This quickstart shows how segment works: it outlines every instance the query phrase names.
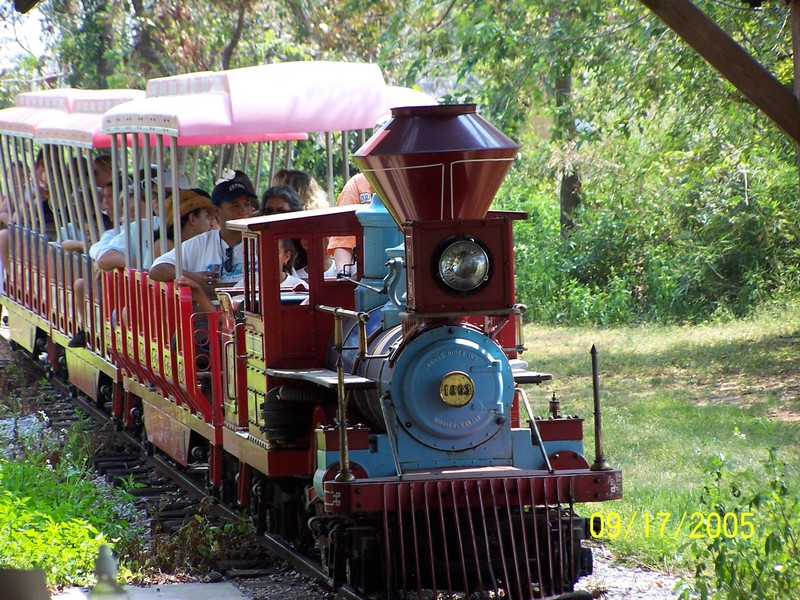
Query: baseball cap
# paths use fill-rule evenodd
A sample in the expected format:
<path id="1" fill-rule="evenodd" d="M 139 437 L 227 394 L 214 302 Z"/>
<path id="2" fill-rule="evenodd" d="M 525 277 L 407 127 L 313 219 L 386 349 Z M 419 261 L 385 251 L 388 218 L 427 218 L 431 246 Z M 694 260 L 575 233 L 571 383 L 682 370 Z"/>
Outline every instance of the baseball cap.
<path id="1" fill-rule="evenodd" d="M 219 184 L 228 181 L 237 181 L 245 185 L 251 198 L 258 199 L 258 196 L 256 195 L 254 186 L 251 180 L 246 173 L 240 170 L 226 169 L 222 174 L 221 178 L 216 180 L 215 184 Z"/>
<path id="2" fill-rule="evenodd" d="M 182 190 L 179 191 L 180 213 L 182 217 L 200 208 L 211 209 L 213 205 L 207 194 L 203 190 L 195 189 Z M 166 225 L 169 226 L 173 224 L 173 197 L 169 196 L 166 201 Z"/>
<path id="3" fill-rule="evenodd" d="M 211 199 L 214 206 L 218 206 L 224 202 L 229 202 L 234 201 L 243 196 L 248 198 L 252 195 L 244 183 L 236 180 L 228 180 L 217 184 L 214 188 L 211 195 Z"/>

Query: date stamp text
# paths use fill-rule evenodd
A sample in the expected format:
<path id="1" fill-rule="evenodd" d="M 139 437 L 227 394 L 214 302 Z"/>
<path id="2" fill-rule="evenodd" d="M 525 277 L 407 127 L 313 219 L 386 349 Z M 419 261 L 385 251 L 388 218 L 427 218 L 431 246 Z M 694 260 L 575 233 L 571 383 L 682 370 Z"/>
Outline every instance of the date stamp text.
<path id="1" fill-rule="evenodd" d="M 691 539 L 743 538 L 748 539 L 752 538 L 755 531 L 753 523 L 754 512 L 729 512 L 722 514 L 717 512 L 685 511 L 681 513 L 675 513 L 663 511 L 652 514 L 646 511 L 635 512 L 628 516 L 623 516 L 618 511 L 598 512 L 591 513 L 589 522 L 591 538 L 626 539 L 637 532 L 647 538 L 653 537 L 678 539 L 680 535 L 687 535 Z"/>

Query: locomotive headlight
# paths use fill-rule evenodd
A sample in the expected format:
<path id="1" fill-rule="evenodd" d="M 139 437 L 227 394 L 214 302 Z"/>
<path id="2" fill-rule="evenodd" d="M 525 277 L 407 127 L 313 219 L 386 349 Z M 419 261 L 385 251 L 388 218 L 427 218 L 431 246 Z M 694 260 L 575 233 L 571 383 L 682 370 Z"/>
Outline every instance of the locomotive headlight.
<path id="1" fill-rule="evenodd" d="M 490 272 L 490 261 L 487 251 L 477 242 L 472 238 L 461 238 L 449 242 L 440 253 L 438 261 L 438 274 L 444 284 L 453 290 L 463 293 L 476 290 L 484 285 L 488 280 Z"/>

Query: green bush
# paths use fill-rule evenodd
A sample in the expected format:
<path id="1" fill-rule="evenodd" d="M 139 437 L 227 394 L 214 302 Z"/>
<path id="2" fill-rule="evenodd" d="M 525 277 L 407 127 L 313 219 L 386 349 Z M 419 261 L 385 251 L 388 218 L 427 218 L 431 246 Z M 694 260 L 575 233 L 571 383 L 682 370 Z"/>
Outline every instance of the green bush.
<path id="1" fill-rule="evenodd" d="M 797 598 L 800 593 L 800 493 L 795 485 L 796 477 L 779 458 L 777 450 L 772 449 L 761 473 L 744 472 L 730 473 L 723 457 L 716 457 L 709 461 L 714 480 L 704 488 L 699 510 L 706 515 L 706 526 L 688 547 L 696 562 L 694 583 L 684 582 L 681 598 L 687 600 L 691 598 L 737 600 L 764 600 Z"/>
<path id="2" fill-rule="evenodd" d="M 21 461 L 0 460 L 0 566 L 12 568 L 39 568 L 44 570 L 49 585 L 88 585 L 94 582 L 94 562 L 101 544 L 123 543 L 137 532 L 120 513 L 132 498 L 118 490 L 99 486 L 85 467 L 89 458 L 86 424 L 76 424 L 65 440 L 46 436 L 26 441 Z"/>
<path id="3" fill-rule="evenodd" d="M 201 505 L 199 513 L 186 517 L 181 527 L 171 533 L 156 529 L 146 544 L 141 538 L 134 540 L 128 545 L 119 547 L 120 558 L 135 571 L 131 577 L 137 581 L 146 581 L 149 573 L 207 573 L 216 568 L 218 561 L 251 558 L 258 556 L 258 550 L 253 542 L 253 530 L 251 522 L 245 518 L 235 522 L 220 522 L 208 513 L 212 503 L 208 502 Z"/>
<path id="4" fill-rule="evenodd" d="M 777 296 L 789 300 L 800 294 L 800 279 L 797 266 L 800 255 L 800 227 L 795 216 L 800 212 L 795 151 L 773 132 L 766 132 L 755 117 L 723 114 L 713 129 L 689 132 L 681 121 L 683 111 L 667 111 L 657 115 L 629 115 L 632 126 L 621 132 L 597 122 L 603 135 L 580 144 L 569 157 L 581 174 L 583 202 L 573 214 L 575 225 L 566 237 L 561 234 L 559 221 L 558 170 L 554 165 L 564 153 L 558 142 L 522 141 L 531 150 L 520 158 L 498 194 L 494 208 L 526 210 L 530 218 L 515 224 L 515 240 L 518 300 L 529 307 L 528 318 L 544 323 L 605 324 L 653 321 L 661 323 L 696 322 L 745 316 Z M 602 116 L 612 122 L 621 114 Z"/>

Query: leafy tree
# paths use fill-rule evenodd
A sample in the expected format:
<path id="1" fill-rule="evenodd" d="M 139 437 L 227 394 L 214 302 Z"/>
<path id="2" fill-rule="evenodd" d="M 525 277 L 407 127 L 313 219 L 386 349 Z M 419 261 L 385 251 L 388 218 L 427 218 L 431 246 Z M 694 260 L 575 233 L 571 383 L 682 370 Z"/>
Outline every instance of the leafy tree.
<path id="1" fill-rule="evenodd" d="M 520 297 L 533 308 L 528 314 L 541 319 L 613 322 L 641 318 L 668 320 L 743 314 L 775 292 L 791 294 L 800 290 L 798 254 L 796 148 L 668 28 L 636 0 L 584 0 L 568 4 L 554 0 L 475 0 L 465 4 L 449 0 L 333 0 L 323 3 L 306 0 L 254 1 L 194 0 L 173 5 L 146 0 L 44 0 L 48 22 L 60 32 L 57 50 L 65 72 L 74 72 L 73 85 L 141 86 L 151 77 L 288 60 L 339 59 L 378 62 L 391 83 L 419 86 L 448 102 L 477 102 L 480 111 L 523 145 L 522 157 L 496 203 L 507 208 L 523 207 L 534 217 L 518 229 Z M 792 79 L 791 39 L 783 3 L 766 3 L 756 11 L 743 3 L 696 0 L 698 5 L 788 85 Z M 303 154 L 303 164 L 314 165 L 319 156 Z"/>
<path id="2" fill-rule="evenodd" d="M 115 38 L 114 23 L 120 17 L 120 12 L 110 0 L 51 0 L 44 11 L 47 20 L 62 33 L 58 44 L 60 61 L 64 66 L 65 79 L 67 84 L 78 87 L 99 88 L 106 88 L 117 69 L 119 64 L 119 57 L 115 49 Z"/>

